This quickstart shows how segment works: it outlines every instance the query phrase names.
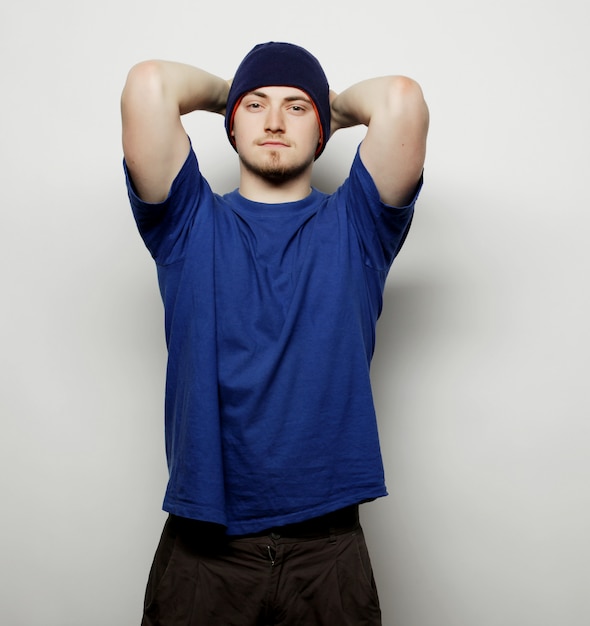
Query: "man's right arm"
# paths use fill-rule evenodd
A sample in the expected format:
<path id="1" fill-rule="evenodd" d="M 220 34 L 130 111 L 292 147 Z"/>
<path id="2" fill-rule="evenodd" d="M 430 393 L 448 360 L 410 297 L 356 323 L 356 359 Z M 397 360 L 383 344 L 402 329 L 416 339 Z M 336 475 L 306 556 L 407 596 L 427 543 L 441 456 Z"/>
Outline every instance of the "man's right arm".
<path id="1" fill-rule="evenodd" d="M 189 149 L 189 141 L 180 119 L 182 115 L 197 110 L 204 110 L 223 114 L 229 89 L 228 81 L 192 66 L 166 61 L 146 61 L 136 65 L 130 70 L 121 99 L 123 150 L 128 169 L 139 197 L 146 202 L 157 203 L 165 199 L 175 178 L 187 157 Z"/>

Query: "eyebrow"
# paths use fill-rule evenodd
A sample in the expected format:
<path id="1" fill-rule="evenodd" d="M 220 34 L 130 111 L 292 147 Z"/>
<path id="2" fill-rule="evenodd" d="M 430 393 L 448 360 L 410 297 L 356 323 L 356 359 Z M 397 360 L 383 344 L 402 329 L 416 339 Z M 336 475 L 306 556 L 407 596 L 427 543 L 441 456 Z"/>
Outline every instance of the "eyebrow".
<path id="1" fill-rule="evenodd" d="M 298 101 L 302 101 L 307 103 L 312 104 L 311 100 L 303 94 L 301 95 L 293 95 L 283 98 L 283 101 L 290 102 Z M 266 99 L 270 98 L 266 92 L 256 90 L 251 92 L 245 95 L 251 95 L 262 98 Z"/>

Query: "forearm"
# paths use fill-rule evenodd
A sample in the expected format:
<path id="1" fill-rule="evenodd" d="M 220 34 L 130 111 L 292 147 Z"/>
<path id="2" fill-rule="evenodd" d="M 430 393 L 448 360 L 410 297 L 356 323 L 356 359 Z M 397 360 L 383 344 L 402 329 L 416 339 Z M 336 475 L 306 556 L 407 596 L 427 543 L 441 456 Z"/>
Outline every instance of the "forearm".
<path id="1" fill-rule="evenodd" d="M 382 76 L 361 81 L 351 86 L 339 94 L 334 96 L 331 103 L 332 121 L 332 131 L 361 124 L 368 126 L 375 116 L 384 113 L 392 117 L 419 114 L 424 105 L 421 89 L 415 81 L 403 76 Z"/>
<path id="2" fill-rule="evenodd" d="M 139 63 L 130 70 L 123 93 L 123 104 L 141 101 L 143 105 L 160 107 L 165 110 L 173 109 L 180 115 L 199 110 L 223 113 L 229 88 L 227 81 L 204 70 L 190 65 L 168 61 L 152 60 Z"/>
<path id="3" fill-rule="evenodd" d="M 374 92 L 382 79 L 368 79 L 353 85 L 338 94 L 333 93 L 333 98 L 331 102 L 332 132 L 336 130 L 361 124 L 368 125 L 370 118 L 370 112 L 368 109 L 366 101 L 368 97 L 367 91 Z"/>

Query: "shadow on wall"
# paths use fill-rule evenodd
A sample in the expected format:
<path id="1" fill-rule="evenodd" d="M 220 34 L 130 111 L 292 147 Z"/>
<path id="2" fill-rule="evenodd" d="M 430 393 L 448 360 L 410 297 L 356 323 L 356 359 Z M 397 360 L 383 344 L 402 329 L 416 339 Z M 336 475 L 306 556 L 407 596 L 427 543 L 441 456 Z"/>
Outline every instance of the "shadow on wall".
<path id="1" fill-rule="evenodd" d="M 424 370 L 423 361 L 428 360 L 428 356 L 435 348 L 444 318 L 445 301 L 448 297 L 433 277 L 423 277 L 406 277 L 401 282 L 392 277 L 387 284 L 383 296 L 383 309 L 377 325 L 376 346 L 371 368 L 374 392 L 377 397 L 383 394 L 388 395 L 392 389 L 403 385 L 405 381 L 413 376 L 421 376 Z"/>

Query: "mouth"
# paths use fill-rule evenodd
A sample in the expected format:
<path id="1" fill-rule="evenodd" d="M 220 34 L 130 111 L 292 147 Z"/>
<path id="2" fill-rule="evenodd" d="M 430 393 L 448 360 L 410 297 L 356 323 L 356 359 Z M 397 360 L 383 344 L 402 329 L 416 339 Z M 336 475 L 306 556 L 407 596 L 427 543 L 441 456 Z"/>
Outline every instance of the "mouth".
<path id="1" fill-rule="evenodd" d="M 283 141 L 270 139 L 266 139 L 258 144 L 262 147 L 281 148 L 285 148 L 290 147 L 288 146 L 290 145 Z"/>

